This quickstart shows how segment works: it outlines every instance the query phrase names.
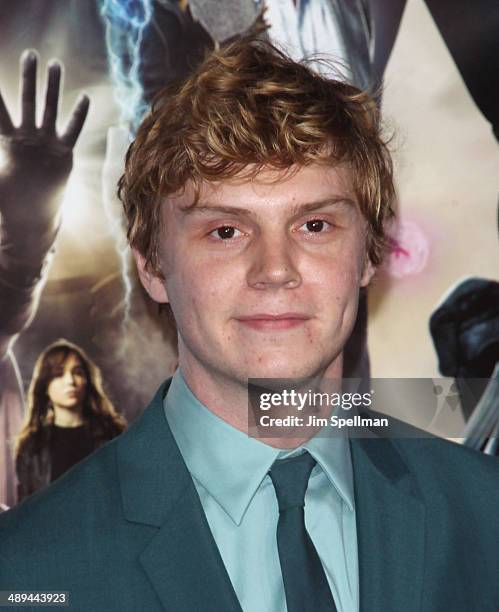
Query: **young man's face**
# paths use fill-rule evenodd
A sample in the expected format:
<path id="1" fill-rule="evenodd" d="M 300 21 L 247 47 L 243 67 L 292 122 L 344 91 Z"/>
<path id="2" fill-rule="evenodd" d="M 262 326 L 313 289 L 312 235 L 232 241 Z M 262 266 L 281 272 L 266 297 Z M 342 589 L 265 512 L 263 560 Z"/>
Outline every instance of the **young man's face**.
<path id="1" fill-rule="evenodd" d="M 341 358 L 342 349 L 353 327 L 356 316 L 359 288 L 369 283 L 373 270 L 366 257 L 366 224 L 355 201 L 348 169 L 317 165 L 302 167 L 292 176 L 274 182 L 278 175 L 269 169 L 261 173 L 253 180 L 234 180 L 213 184 L 203 182 L 198 205 L 186 211 L 193 200 L 193 188 L 189 183 L 183 194 L 168 199 L 162 210 L 164 226 L 160 241 L 160 260 L 166 281 L 140 272 L 143 283 L 154 300 L 171 304 L 179 332 L 179 364 L 191 376 L 220 378 L 245 385 L 248 378 L 294 378 L 320 375 Z"/>

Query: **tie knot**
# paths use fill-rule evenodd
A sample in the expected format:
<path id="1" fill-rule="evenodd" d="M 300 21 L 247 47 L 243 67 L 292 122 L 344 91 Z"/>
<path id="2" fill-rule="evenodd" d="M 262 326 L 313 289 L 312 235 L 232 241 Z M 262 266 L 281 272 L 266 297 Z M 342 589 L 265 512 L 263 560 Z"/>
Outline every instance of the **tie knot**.
<path id="1" fill-rule="evenodd" d="M 315 459 L 307 452 L 294 457 L 275 461 L 269 473 L 275 489 L 279 507 L 279 513 L 293 507 L 303 507 L 306 492 L 311 471 L 316 463 Z"/>

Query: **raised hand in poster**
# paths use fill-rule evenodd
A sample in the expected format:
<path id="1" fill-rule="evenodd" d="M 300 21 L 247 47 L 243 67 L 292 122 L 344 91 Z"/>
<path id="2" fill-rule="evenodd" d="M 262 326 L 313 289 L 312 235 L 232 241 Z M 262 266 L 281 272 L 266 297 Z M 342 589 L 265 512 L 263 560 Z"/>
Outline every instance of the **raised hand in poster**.
<path id="1" fill-rule="evenodd" d="M 45 102 L 40 123 L 36 122 L 36 106 L 37 53 L 29 49 L 21 57 L 21 114 L 19 126 L 15 126 L 0 94 L 0 211 L 2 219 L 2 235 L 1 242 L 2 252 L 10 251 L 25 262 L 36 266 L 44 256 L 54 241 L 60 221 L 60 212 L 63 190 L 72 168 L 74 146 L 85 122 L 89 106 L 89 98 L 83 94 L 78 101 L 63 132 L 58 133 L 56 128 L 62 67 L 58 61 L 51 61 L 47 70 Z"/>

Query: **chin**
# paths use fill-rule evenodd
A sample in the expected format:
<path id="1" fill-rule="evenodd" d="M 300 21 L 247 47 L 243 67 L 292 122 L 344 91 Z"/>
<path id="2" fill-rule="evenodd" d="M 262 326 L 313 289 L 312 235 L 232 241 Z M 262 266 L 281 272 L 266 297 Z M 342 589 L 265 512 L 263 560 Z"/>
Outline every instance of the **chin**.
<path id="1" fill-rule="evenodd" d="M 267 359 L 263 358 L 258 364 L 251 364 L 248 369 L 250 378 L 255 378 L 298 379 L 312 377 L 317 374 L 317 369 L 314 364 L 295 361 L 290 361 L 289 356 L 285 359 Z"/>

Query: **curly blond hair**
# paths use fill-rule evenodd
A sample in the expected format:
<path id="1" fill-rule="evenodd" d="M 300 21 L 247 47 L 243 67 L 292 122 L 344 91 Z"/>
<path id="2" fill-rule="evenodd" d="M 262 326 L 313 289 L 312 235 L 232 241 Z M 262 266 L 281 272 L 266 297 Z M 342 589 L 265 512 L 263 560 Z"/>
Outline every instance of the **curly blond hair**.
<path id="1" fill-rule="evenodd" d="M 201 64 L 184 80 L 174 82 L 159 92 L 127 153 L 125 171 L 119 182 L 118 192 L 126 214 L 129 244 L 143 255 L 149 270 L 162 277 L 158 257 L 161 206 L 166 197 L 180 191 L 188 181 L 193 181 L 197 195 L 202 181 L 219 181 L 238 176 L 254 177 L 264 167 L 286 170 L 314 163 L 349 165 L 360 210 L 367 221 L 367 254 L 374 265 L 381 263 L 386 243 L 384 228 L 386 220 L 393 215 L 392 205 L 394 197 L 392 162 L 386 143 L 381 136 L 377 105 L 371 96 L 348 84 L 321 76 L 306 64 L 293 61 L 269 42 L 253 37 L 245 37 L 209 53 Z"/>

